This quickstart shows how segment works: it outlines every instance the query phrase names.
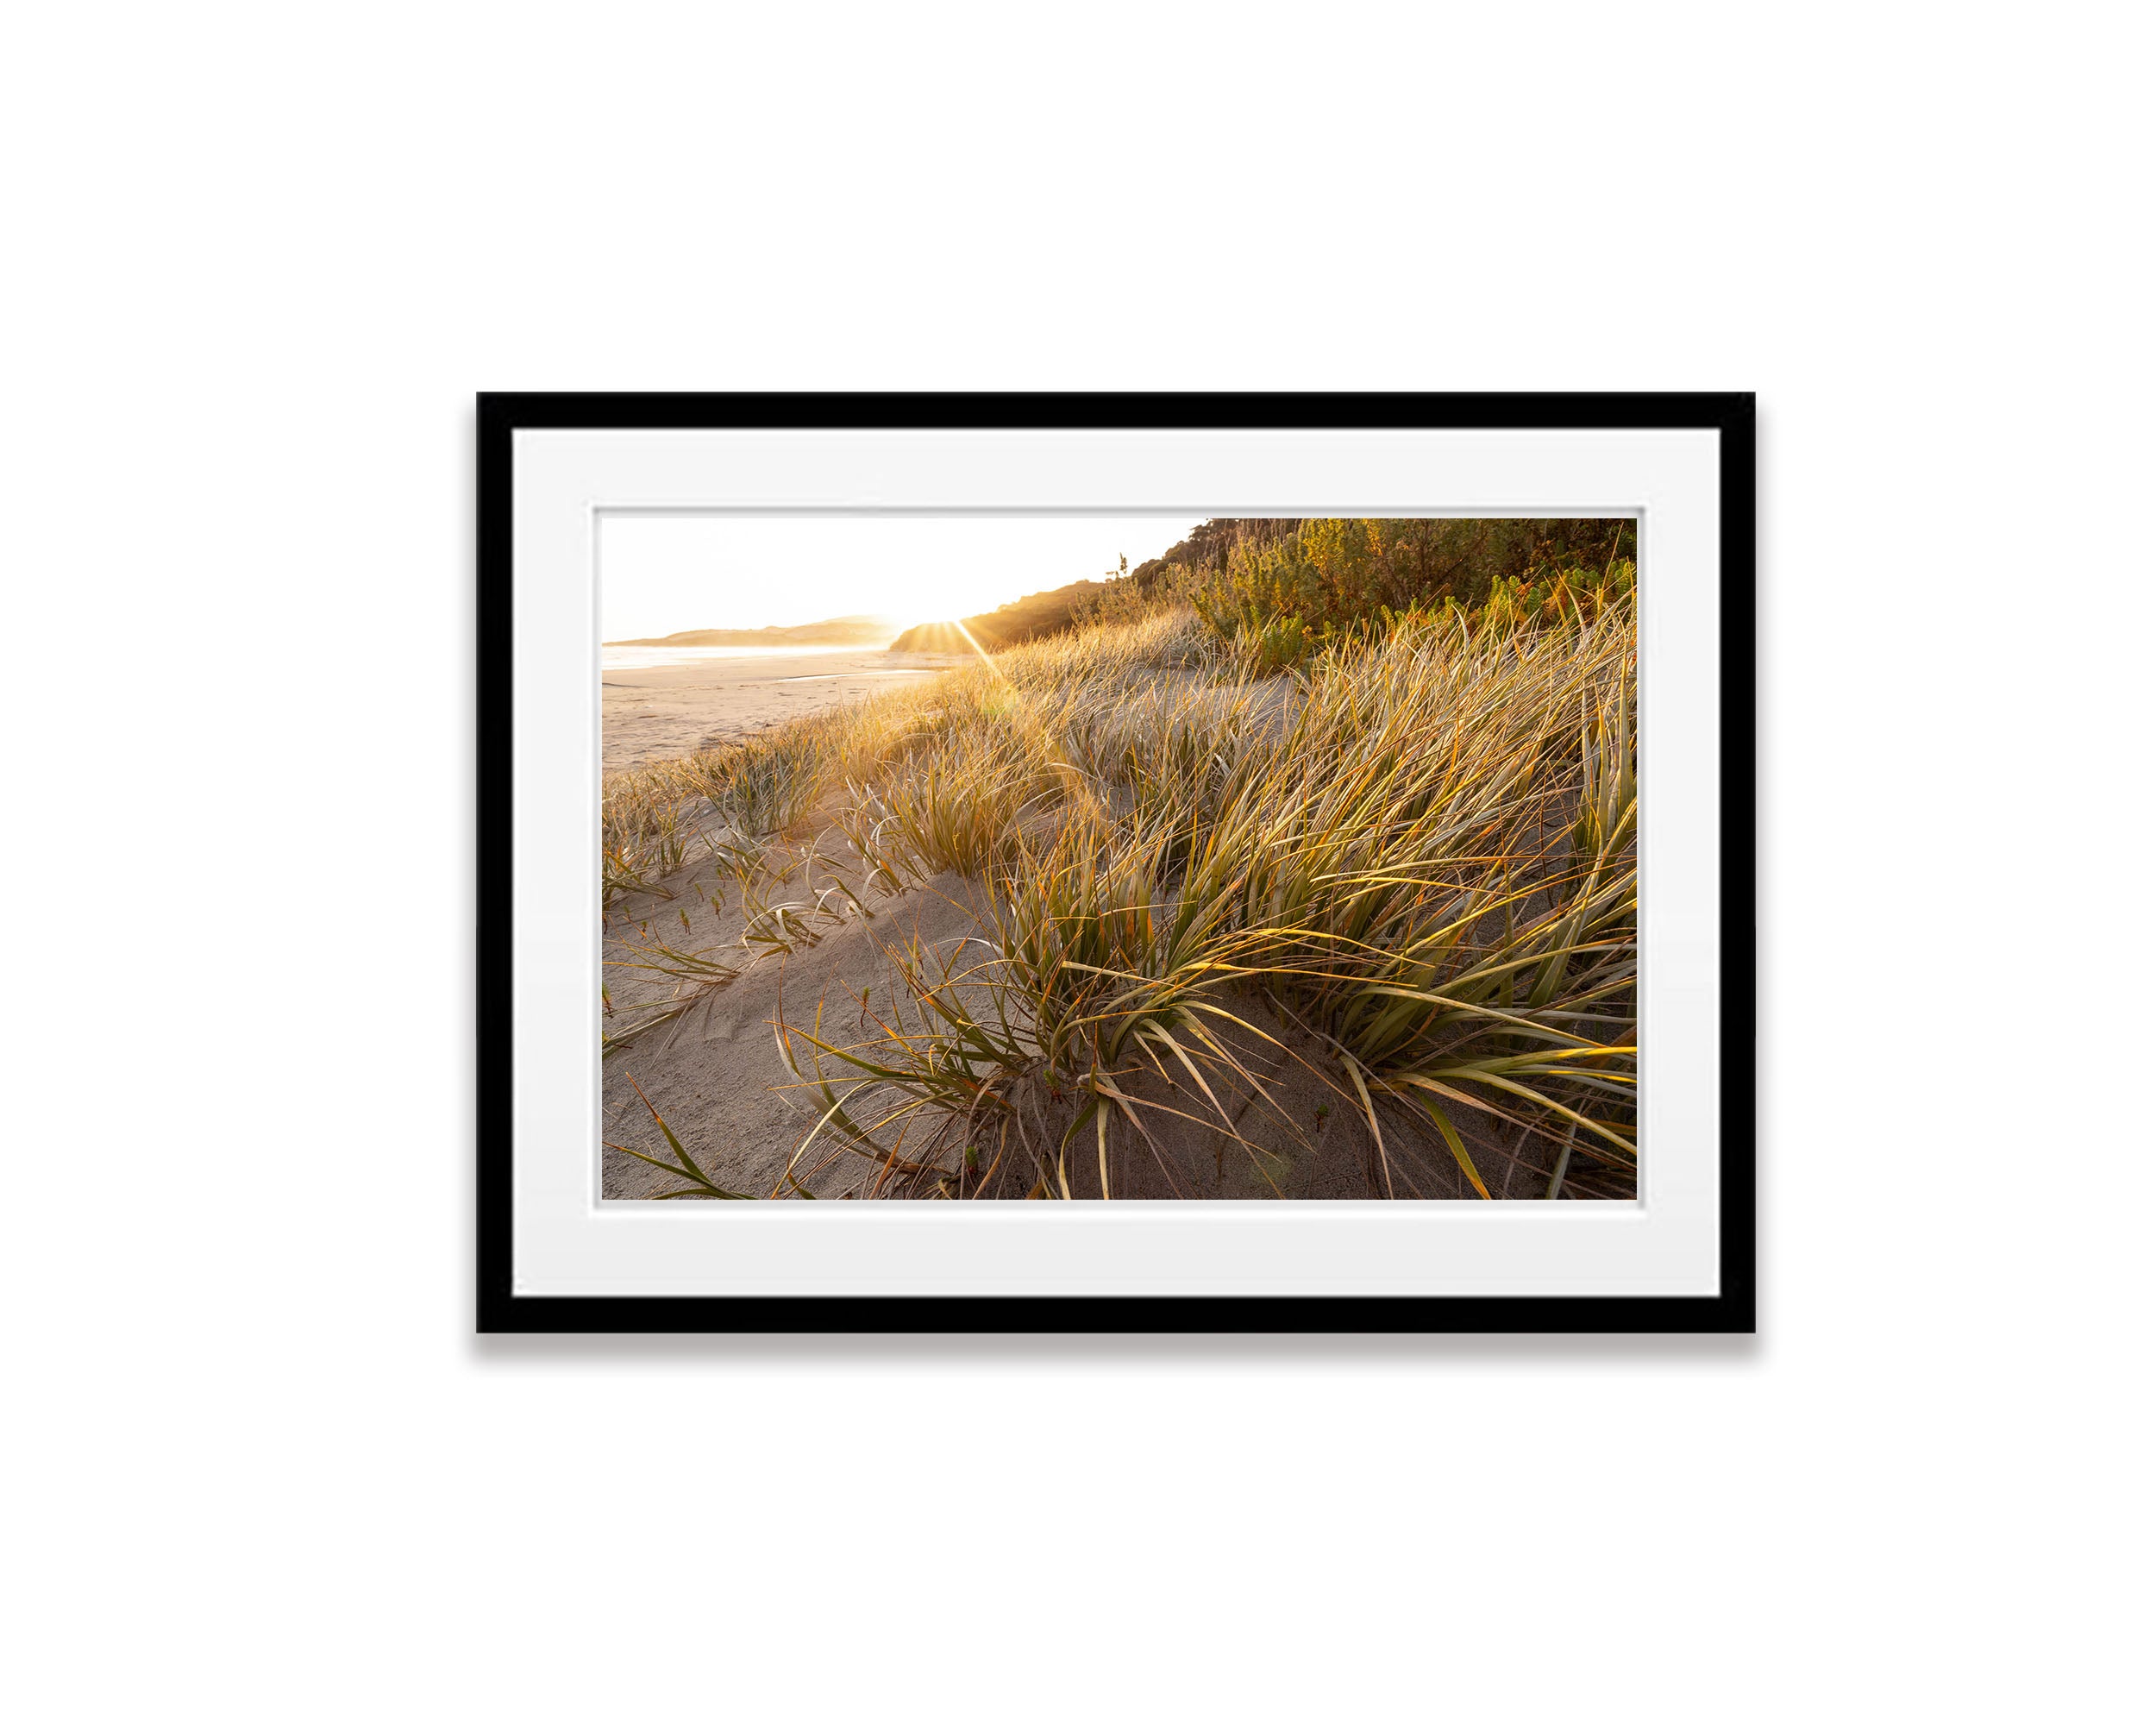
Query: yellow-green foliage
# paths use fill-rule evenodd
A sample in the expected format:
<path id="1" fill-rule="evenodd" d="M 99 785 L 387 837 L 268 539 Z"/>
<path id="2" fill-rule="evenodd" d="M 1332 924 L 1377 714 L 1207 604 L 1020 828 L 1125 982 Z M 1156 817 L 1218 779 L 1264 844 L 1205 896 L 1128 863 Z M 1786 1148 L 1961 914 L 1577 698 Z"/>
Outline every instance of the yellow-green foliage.
<path id="1" fill-rule="evenodd" d="M 1260 675 L 1296 668 L 1317 649 L 1354 630 L 1392 626 L 1399 618 L 1476 604 L 1488 588 L 1476 618 L 1502 626 L 1522 621 L 1546 622 L 1582 612 L 1590 618 L 1632 588 L 1633 564 L 1617 553 L 1631 537 L 1627 523 L 1318 518 L 1301 521 L 1291 533 L 1245 534 L 1227 546 L 1219 567 L 1183 580 L 1190 604 L 1245 668 Z M 1592 538 L 1606 554 L 1590 568 L 1571 560 Z"/>

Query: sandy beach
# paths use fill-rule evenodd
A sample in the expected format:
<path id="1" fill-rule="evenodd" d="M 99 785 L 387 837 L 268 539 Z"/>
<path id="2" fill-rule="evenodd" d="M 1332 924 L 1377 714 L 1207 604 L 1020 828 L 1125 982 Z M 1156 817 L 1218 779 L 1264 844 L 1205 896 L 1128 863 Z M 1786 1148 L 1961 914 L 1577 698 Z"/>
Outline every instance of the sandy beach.
<path id="1" fill-rule="evenodd" d="M 602 669 L 603 768 L 607 773 L 660 762 L 755 734 L 768 726 L 850 702 L 882 689 L 918 681 L 959 661 L 950 656 L 854 649 L 703 657 L 691 662 L 632 668 L 608 665 Z M 646 656 L 609 649 L 610 658 Z"/>

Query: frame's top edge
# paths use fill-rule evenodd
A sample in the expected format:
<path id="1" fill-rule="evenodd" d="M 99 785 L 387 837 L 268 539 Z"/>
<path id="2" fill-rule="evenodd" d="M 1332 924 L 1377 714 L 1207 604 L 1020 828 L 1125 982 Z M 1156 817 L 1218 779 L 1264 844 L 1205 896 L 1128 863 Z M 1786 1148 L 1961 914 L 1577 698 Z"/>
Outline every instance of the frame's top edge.
<path id="1" fill-rule="evenodd" d="M 939 429 L 1296 429 L 1715 430 L 1749 421 L 1757 411 L 1754 392 L 482 392 L 477 398 L 481 429 L 498 435 L 519 430 Z"/>

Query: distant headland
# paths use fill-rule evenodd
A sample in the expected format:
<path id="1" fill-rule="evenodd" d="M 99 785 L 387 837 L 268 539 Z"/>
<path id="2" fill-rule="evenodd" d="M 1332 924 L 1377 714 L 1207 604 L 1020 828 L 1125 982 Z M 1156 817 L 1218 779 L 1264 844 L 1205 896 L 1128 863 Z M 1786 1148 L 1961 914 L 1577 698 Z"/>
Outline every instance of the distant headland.
<path id="1" fill-rule="evenodd" d="M 874 649 L 887 646 L 900 631 L 893 618 L 871 615 L 853 615 L 799 624 L 750 630 L 708 629 L 678 632 L 663 637 L 611 641 L 605 645 L 631 647 L 777 647 L 854 646 Z"/>

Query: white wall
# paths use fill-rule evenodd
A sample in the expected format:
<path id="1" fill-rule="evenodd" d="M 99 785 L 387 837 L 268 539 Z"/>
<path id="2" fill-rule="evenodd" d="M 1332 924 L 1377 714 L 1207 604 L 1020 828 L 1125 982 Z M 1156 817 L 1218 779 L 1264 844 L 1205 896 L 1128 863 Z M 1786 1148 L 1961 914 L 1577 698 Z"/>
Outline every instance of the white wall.
<path id="1" fill-rule="evenodd" d="M 1377 9 L 866 11 L 378 8 L 348 15 L 219 6 L 40 11 L 10 24 L 1 386 L 10 632 L 13 1152 L 6 1240 L 9 1710 L 23 1719 L 1632 1719 L 2122 1717 L 2145 1635 L 2145 1384 L 2147 718 L 2147 512 L 2145 22 L 2116 8 L 1481 9 L 1445 18 Z M 471 397 L 477 388 L 1758 388 L 1761 392 L 1765 671 L 1764 1333 L 1759 1342 L 492 1343 L 469 1335 Z"/>

